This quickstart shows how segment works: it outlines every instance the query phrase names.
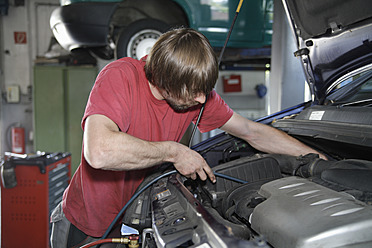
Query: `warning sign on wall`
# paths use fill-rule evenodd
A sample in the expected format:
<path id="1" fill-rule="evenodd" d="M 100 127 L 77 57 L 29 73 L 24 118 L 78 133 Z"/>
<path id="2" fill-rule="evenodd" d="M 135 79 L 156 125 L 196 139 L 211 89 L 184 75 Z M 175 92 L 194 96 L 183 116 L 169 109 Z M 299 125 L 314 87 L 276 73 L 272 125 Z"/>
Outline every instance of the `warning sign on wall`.
<path id="1" fill-rule="evenodd" d="M 241 83 L 241 75 L 231 75 L 227 76 L 223 76 L 223 88 L 224 92 L 241 92 L 242 88 Z"/>
<path id="2" fill-rule="evenodd" d="M 27 39 L 26 32 L 14 32 L 14 40 L 15 44 L 27 44 Z"/>

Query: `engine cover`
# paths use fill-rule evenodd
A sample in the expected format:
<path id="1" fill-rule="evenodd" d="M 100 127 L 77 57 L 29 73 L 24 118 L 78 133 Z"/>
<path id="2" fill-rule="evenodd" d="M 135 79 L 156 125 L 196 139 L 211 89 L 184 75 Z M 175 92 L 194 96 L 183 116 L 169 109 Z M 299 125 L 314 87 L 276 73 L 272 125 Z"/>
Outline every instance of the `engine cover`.
<path id="1" fill-rule="evenodd" d="M 287 177 L 264 184 L 258 193 L 267 199 L 257 206 L 252 213 L 250 220 L 252 228 L 258 233 L 264 236 L 268 243 L 276 248 L 309 247 L 325 247 L 329 248 L 350 246 L 355 247 L 372 247 L 372 207 L 355 199 L 350 195 L 331 190 L 308 180 L 296 177 Z"/>

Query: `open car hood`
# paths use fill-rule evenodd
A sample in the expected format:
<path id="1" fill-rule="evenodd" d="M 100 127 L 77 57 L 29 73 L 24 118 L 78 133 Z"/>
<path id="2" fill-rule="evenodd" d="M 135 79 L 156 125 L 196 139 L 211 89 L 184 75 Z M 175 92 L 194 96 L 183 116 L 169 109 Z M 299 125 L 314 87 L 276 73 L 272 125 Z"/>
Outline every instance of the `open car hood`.
<path id="1" fill-rule="evenodd" d="M 320 1 L 306 0 L 283 0 L 283 4 L 297 44 L 298 49 L 294 54 L 300 58 L 304 69 L 305 75 L 309 84 L 313 98 L 316 103 L 322 104 L 331 87 L 335 87 L 334 82 L 341 77 L 353 71 L 372 63 L 372 1 L 368 0 L 324 0 Z"/>

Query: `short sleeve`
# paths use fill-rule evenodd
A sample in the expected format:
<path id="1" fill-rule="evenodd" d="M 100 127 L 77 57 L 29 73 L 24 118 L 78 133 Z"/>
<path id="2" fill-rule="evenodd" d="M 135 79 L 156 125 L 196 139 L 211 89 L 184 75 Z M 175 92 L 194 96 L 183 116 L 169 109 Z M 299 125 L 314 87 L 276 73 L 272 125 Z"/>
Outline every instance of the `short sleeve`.
<path id="1" fill-rule="evenodd" d="M 121 131 L 125 132 L 128 128 L 130 121 L 131 95 L 131 91 L 129 83 L 128 73 L 122 69 L 117 67 L 109 67 L 101 71 L 90 94 L 83 119 L 82 123 L 83 129 L 85 120 L 89 115 L 98 114 L 104 115 L 117 124 Z"/>

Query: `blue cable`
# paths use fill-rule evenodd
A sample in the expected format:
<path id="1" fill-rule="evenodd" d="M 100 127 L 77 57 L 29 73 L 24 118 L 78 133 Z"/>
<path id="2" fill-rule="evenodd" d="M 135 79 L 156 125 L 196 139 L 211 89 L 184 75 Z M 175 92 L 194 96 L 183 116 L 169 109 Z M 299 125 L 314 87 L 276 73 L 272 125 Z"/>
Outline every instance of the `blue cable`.
<path id="1" fill-rule="evenodd" d="M 215 175 L 219 177 L 227 179 L 233 181 L 244 184 L 247 183 L 248 183 L 248 182 L 234 177 L 219 173 L 215 172 L 214 173 Z"/>
<path id="2" fill-rule="evenodd" d="M 121 216 L 132 202 L 143 192 L 153 184 L 162 178 L 178 172 L 175 170 L 173 170 L 166 173 L 155 178 L 147 184 L 141 189 L 131 197 L 131 198 L 124 206 L 111 223 L 104 234 L 101 238 L 101 239 L 105 239 L 111 231 L 116 222 L 118 221 Z M 214 173 L 215 175 L 219 177 L 223 178 L 243 184 L 249 182 L 234 177 L 215 172 Z"/>
<path id="3" fill-rule="evenodd" d="M 127 208 L 139 195 L 153 184 L 162 178 L 168 176 L 177 172 L 176 170 L 173 170 L 157 177 L 151 181 L 147 184 L 145 186 L 132 196 L 130 200 L 128 201 L 117 215 L 108 228 L 104 234 L 101 239 L 105 239 L 111 231 L 113 227 Z"/>

